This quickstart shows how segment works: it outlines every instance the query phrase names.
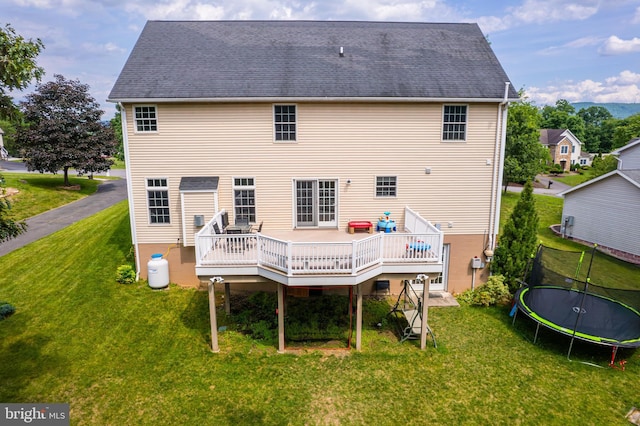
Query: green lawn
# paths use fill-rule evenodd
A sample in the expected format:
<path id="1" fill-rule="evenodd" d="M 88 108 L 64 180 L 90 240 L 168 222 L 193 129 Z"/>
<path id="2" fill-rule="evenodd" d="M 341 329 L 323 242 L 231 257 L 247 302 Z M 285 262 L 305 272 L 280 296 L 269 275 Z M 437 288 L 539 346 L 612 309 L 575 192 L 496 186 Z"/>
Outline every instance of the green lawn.
<path id="1" fill-rule="evenodd" d="M 22 220 L 88 196 L 97 190 L 100 180 L 83 177 L 69 176 L 71 186 L 77 185 L 81 189 L 63 189 L 64 182 L 63 175 L 20 173 L 14 173 L 3 171 L 0 174 L 4 179 L 4 186 L 8 188 L 14 188 L 19 190 L 18 194 L 12 195 L 10 199 L 12 203 L 11 216 L 16 220 Z"/>
<path id="2" fill-rule="evenodd" d="M 205 424 L 210 425 L 310 425 L 339 424 L 352 425 L 497 424 L 590 424 L 627 425 L 624 416 L 632 406 L 640 406 L 640 354 L 624 350 L 618 356 L 627 360 L 626 371 L 596 368 L 566 360 L 567 340 L 542 330 L 537 346 L 530 343 L 535 329 L 522 317 L 513 328 L 506 308 L 481 309 L 468 307 L 431 309 L 429 319 L 438 340 L 438 349 L 419 350 L 415 342 L 400 343 L 389 330 L 378 331 L 372 324 L 364 323 L 363 351 L 339 356 L 310 352 L 299 355 L 277 355 L 275 346 L 251 339 L 235 331 L 219 306 L 219 322 L 230 330 L 220 334 L 220 354 L 210 353 L 207 293 L 173 287 L 166 291 L 153 291 L 142 283 L 126 286 L 114 282 L 116 267 L 127 261 L 130 250 L 130 233 L 126 201 L 0 258 L 0 298 L 12 302 L 18 311 L 0 324 L 0 402 L 69 402 L 71 407 L 71 424 L 94 425 L 148 424 L 159 425 Z M 577 343 L 571 359 L 607 364 L 609 351 Z"/>
<path id="3" fill-rule="evenodd" d="M 592 170 L 594 169 L 587 169 L 582 172 L 582 174 L 576 173 L 563 174 L 553 178 L 553 180 L 556 180 L 570 186 L 576 186 L 589 180 L 593 179 L 593 175 Z"/>

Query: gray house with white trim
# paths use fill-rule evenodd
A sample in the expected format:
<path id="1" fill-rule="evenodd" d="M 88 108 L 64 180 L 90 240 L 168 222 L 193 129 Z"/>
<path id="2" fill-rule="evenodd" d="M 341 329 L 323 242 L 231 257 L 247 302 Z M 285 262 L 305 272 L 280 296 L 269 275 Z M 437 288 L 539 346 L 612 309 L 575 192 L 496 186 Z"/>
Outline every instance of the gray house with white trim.
<path id="1" fill-rule="evenodd" d="M 600 249 L 624 260 L 640 264 L 640 183 L 640 138 L 636 138 L 623 147 L 611 153 L 618 156 L 618 169 L 577 186 L 560 194 L 564 197 L 562 231 L 565 236 L 585 242 L 598 244 Z"/>

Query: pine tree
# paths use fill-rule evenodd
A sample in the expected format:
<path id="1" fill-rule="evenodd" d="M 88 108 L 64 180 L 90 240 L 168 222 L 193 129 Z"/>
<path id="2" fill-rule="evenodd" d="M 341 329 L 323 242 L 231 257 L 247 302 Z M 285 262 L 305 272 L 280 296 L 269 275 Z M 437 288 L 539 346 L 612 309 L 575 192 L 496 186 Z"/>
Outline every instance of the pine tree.
<path id="1" fill-rule="evenodd" d="M 519 286 L 518 279 L 521 279 L 529 259 L 535 253 L 537 240 L 538 216 L 536 210 L 532 183 L 528 181 L 525 185 L 518 201 L 510 217 L 503 227 L 494 256 L 491 268 L 492 273 L 504 275 L 511 291 L 515 291 Z"/>

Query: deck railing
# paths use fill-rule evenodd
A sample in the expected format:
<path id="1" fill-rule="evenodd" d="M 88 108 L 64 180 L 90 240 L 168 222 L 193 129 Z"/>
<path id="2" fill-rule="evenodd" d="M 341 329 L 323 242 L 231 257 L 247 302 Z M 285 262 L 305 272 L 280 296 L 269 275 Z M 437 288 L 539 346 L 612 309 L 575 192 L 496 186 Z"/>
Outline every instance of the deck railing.
<path id="1" fill-rule="evenodd" d="M 280 240 L 260 233 L 235 235 L 223 234 L 214 234 L 212 225 L 214 221 L 220 220 L 222 212 L 215 216 L 195 237 L 197 266 L 225 267 L 254 265 L 271 268 L 289 276 L 316 274 L 338 274 L 355 275 L 369 267 L 385 263 L 440 263 L 443 243 L 443 233 L 408 208 L 405 212 L 405 229 L 410 232 L 378 233 L 362 239 L 349 242 L 296 242 Z"/>

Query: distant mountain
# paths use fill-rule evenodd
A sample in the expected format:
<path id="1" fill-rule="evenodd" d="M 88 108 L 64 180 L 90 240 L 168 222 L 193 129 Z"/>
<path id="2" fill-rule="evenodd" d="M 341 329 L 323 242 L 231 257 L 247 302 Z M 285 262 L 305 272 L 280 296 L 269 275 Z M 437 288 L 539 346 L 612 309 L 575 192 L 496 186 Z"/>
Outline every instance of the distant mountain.
<path id="1" fill-rule="evenodd" d="M 639 114 L 640 112 L 640 103 L 605 103 L 583 102 L 579 102 L 570 104 L 575 108 L 577 112 L 584 108 L 584 109 L 588 108 L 592 106 L 600 106 L 606 108 L 615 118 L 620 119 L 626 118 L 632 115 Z"/>

